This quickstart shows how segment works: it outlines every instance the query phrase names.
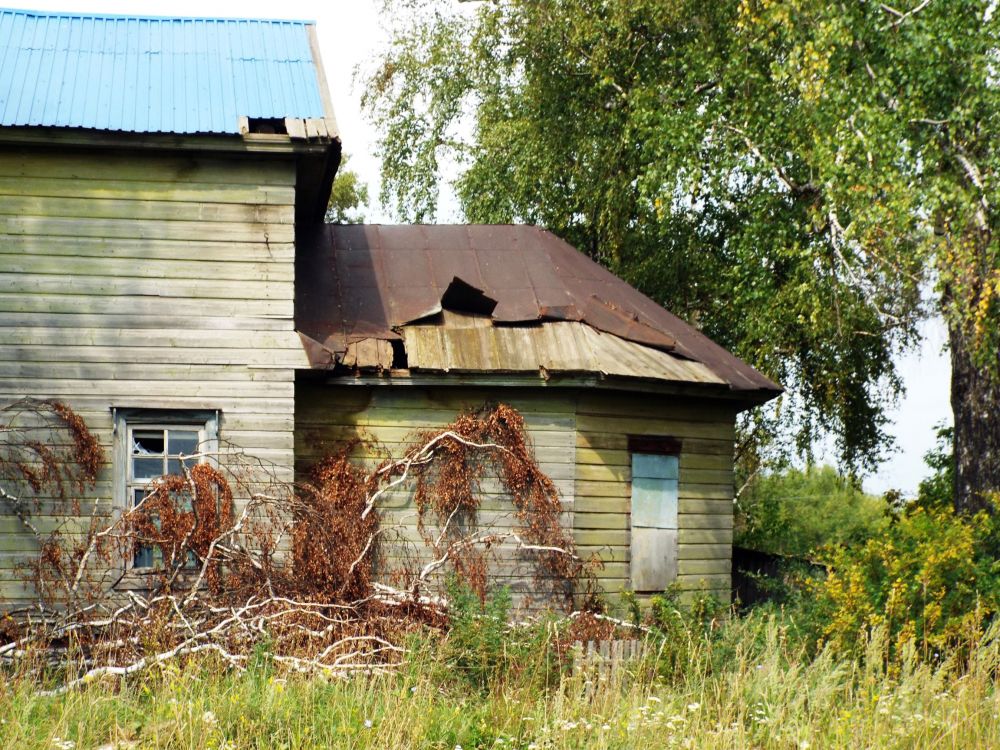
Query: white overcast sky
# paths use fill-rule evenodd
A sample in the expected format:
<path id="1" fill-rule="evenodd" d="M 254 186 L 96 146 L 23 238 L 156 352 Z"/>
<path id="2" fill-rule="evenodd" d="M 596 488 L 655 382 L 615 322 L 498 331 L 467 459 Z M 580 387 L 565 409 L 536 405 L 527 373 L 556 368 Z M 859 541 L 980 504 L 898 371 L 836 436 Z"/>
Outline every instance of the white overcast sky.
<path id="1" fill-rule="evenodd" d="M 379 25 L 379 0 L 328 0 L 322 3 L 291 0 L 280 2 L 203 0 L 6 0 L 2 6 L 42 10 L 185 16 L 279 18 L 312 20 L 316 22 L 323 60 L 345 151 L 351 158 L 351 166 L 369 186 L 372 204 L 365 213 L 367 221 L 388 221 L 391 217 L 378 207 L 379 163 L 374 153 L 374 134 L 360 113 L 360 90 L 351 82 L 355 68 L 368 62 L 376 51 L 386 43 L 386 33 Z M 900 364 L 908 393 L 893 414 L 892 433 L 896 436 L 898 450 L 877 474 L 865 479 L 867 491 L 880 492 L 893 487 L 911 495 L 926 472 L 921 456 L 934 445 L 934 426 L 941 421 L 951 422 L 949 398 L 949 364 L 944 347 L 947 333 L 938 321 L 925 325 L 924 345 L 920 350 L 902 358 Z M 441 220 L 455 220 L 454 210 L 444 210 Z"/>

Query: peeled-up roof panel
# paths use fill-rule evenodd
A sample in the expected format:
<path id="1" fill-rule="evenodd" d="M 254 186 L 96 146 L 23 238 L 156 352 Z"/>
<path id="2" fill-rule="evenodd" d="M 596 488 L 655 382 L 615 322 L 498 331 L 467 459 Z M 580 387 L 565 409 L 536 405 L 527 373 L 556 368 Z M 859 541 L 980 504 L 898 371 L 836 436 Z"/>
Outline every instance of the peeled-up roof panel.
<path id="1" fill-rule="evenodd" d="M 779 386 L 550 232 L 529 226 L 487 225 L 327 225 L 299 247 L 296 325 L 307 346 L 314 367 L 325 368 L 342 359 L 348 348 L 367 339 L 405 340 L 410 369 L 490 371 L 519 371 L 526 367 L 675 381 L 729 385 L 732 390 L 767 398 L 781 392 Z M 463 318 L 443 312 L 442 298 L 456 278 L 467 291 L 470 287 L 496 303 L 487 325 L 458 323 Z"/>
<path id="2" fill-rule="evenodd" d="M 239 133 L 240 118 L 320 118 L 327 117 L 306 21 L 186 18 L 63 13 L 0 9 L 0 126 L 74 127 L 140 133 Z"/>

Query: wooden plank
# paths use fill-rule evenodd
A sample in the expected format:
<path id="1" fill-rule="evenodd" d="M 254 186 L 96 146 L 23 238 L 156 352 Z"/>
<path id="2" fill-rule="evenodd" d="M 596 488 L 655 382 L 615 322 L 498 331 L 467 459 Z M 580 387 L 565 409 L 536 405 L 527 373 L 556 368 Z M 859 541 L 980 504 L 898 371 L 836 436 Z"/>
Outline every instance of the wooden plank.
<path id="1" fill-rule="evenodd" d="M 217 348 L 251 348 L 273 348 L 294 351 L 301 351 L 301 344 L 294 332 L 255 332 L 251 335 L 235 335 L 230 331 L 190 330 L 180 327 L 165 329 L 126 328 L 110 329 L 89 327 L 75 329 L 38 327 L 34 328 L 14 328 L 0 327 L 0 346 L 22 346 L 37 345 L 42 342 L 49 346 L 160 347 Z"/>
<path id="2" fill-rule="evenodd" d="M 60 362 L 0 361 L 0 378 L 14 380 L 39 380 L 50 378 L 66 381 L 132 380 L 139 382 L 153 382 L 166 380 L 171 382 L 197 380 L 204 382 L 251 383 L 267 382 L 272 383 L 292 383 L 294 378 L 291 368 L 270 368 L 249 370 L 244 364 L 218 365 L 209 366 L 190 362 L 184 363 L 161 363 L 157 364 L 122 362 L 111 365 L 103 363 L 94 364 L 69 361 Z"/>
<path id="3" fill-rule="evenodd" d="M 393 407 L 414 408 L 421 404 L 440 409 L 460 410 L 479 407 L 485 402 L 496 401 L 498 393 L 495 389 L 478 387 L 464 387 L 459 389 L 447 387 L 390 388 L 369 387 L 356 389 L 366 391 L 373 403 L 385 408 Z M 573 415 L 573 403 L 571 399 L 537 389 L 514 387 L 503 389 L 503 400 L 522 411 L 542 414 Z M 323 386 L 328 393 L 339 401 L 350 397 L 344 393 L 345 389 L 339 389 Z"/>
<path id="4" fill-rule="evenodd" d="M 616 499 L 629 499 L 631 482 L 597 481 L 577 481 L 577 494 L 582 497 Z M 679 493 L 682 500 L 692 501 L 703 500 L 731 500 L 733 493 L 732 484 L 698 484 L 681 481 Z M 680 512 L 697 512 L 690 503 L 687 509 Z"/>
<path id="5" fill-rule="evenodd" d="M 4 347 L 4 357 L 13 362 L 48 363 L 66 361 L 106 368 L 108 372 L 102 378 L 113 379 L 117 363 L 128 363 L 149 368 L 197 363 L 200 371 L 209 372 L 216 369 L 238 366 L 251 375 L 258 368 L 284 370 L 291 380 L 291 368 L 305 365 L 304 357 L 298 350 L 281 348 L 269 349 L 207 349 L 139 347 L 130 350 L 124 347 L 38 347 Z"/>
<path id="6" fill-rule="evenodd" d="M 731 499 L 716 499 L 694 498 L 682 494 L 680 500 L 680 506 L 679 511 L 681 514 L 702 515 L 723 515 L 732 516 L 733 512 L 733 504 Z"/>
<path id="7" fill-rule="evenodd" d="M 596 417 L 579 414 L 577 420 L 579 430 L 584 433 L 597 433 L 631 435 L 667 435 L 682 438 L 686 437 L 735 440 L 735 432 L 733 424 L 728 422 L 698 422 L 674 419 L 649 419 L 645 420 L 632 417 Z"/>
<path id="8" fill-rule="evenodd" d="M 14 397 L 35 392 L 45 393 L 45 397 L 71 396 L 81 392 L 93 392 L 98 389 L 98 384 L 73 381 L 48 380 L 40 382 L 36 379 L 6 378 L 0 382 L 0 395 Z M 176 379 L 153 380 L 143 379 L 104 380 L 99 385 L 99 390 L 109 396 L 120 399 L 139 393 L 146 397 L 172 397 L 181 392 Z M 293 395 L 293 382 L 254 382 L 245 377 L 239 381 L 239 399 L 262 398 L 272 398 L 284 395 L 291 399 Z M 183 393 L 186 398 L 201 398 L 210 397 L 225 400 L 233 396 L 233 381 L 217 382 L 198 379 L 196 372 L 195 377 L 184 383 Z"/>
<path id="9" fill-rule="evenodd" d="M 682 529 L 697 529 L 713 531 L 720 530 L 731 532 L 733 525 L 733 517 L 732 513 L 724 514 L 690 514 L 684 513 L 679 516 L 679 524 Z"/>
<path id="10" fill-rule="evenodd" d="M 151 327 L 176 328 L 176 320 L 183 317 L 191 322 L 185 327 L 191 330 L 220 330 L 210 325 L 211 319 L 228 318 L 234 322 L 241 319 L 248 321 L 243 330 L 293 330 L 294 302 L 291 298 L 266 300 L 260 299 L 215 299 L 172 297 L 168 300 L 155 296 L 60 293 L 35 296 L 22 291 L 11 292 L 0 292 L 0 308 L 4 324 L 37 327 L 66 327 L 68 320 L 73 327 L 147 328 Z M 168 309 L 175 325 L 163 325 L 164 313 Z M 67 315 L 95 316 L 90 321 L 72 320 Z M 249 321 L 268 320 L 273 322 L 254 327 Z M 234 323 L 220 327 L 226 330 L 234 330 Z M 19 316 L 19 323 L 13 320 L 14 315 Z M 96 316 L 118 316 L 114 319 Z"/>
<path id="11" fill-rule="evenodd" d="M 174 408 L 181 409 L 221 409 L 224 417 L 236 415 L 290 415 L 294 408 L 293 398 L 254 397 L 250 398 L 230 394 L 229 398 L 195 398 L 175 392 L 167 396 L 150 396 L 139 390 L 124 398 L 107 394 L 94 395 L 92 389 L 85 392 L 69 394 L 64 399 L 79 413 L 95 413 L 108 414 L 111 406 L 125 406 L 137 408 L 160 409 Z M 37 387 L 32 394 L 39 398 L 44 398 L 53 396 Z"/>
<path id="12" fill-rule="evenodd" d="M 66 197 L 50 198 L 23 194 L 15 196 L 5 196 L 0 202 L 0 217 L 34 216 L 63 219 L 72 218 L 87 222 L 99 219 L 123 219 L 148 222 L 196 221 L 206 223 L 273 224 L 294 224 L 294 208 L 290 205 L 271 206 L 264 204 L 245 203 L 241 204 L 181 201 L 177 200 L 142 200 L 101 197 Z M 206 226 L 204 230 L 208 233 L 212 227 Z"/>
<path id="13" fill-rule="evenodd" d="M 729 573 L 719 573 L 715 574 L 704 574 L 678 575 L 677 582 L 683 587 L 687 589 L 727 589 L 731 584 L 731 577 Z"/>
<path id="14" fill-rule="evenodd" d="M 47 309 L 41 312 L 42 306 L 64 296 L 57 297 L 35 298 L 39 303 L 37 311 L 7 311 L 0 319 L 0 327 L 87 328 L 152 328 L 167 329 L 176 328 L 178 314 L 175 302 L 171 302 L 169 311 L 165 311 L 163 301 L 146 300 L 151 303 L 147 312 L 138 311 L 125 300 L 120 309 L 129 311 L 113 313 L 97 311 L 79 302 L 88 298 L 74 298 L 75 305 L 65 312 L 58 312 Z M 294 322 L 290 317 L 251 315 L 244 314 L 250 306 L 244 301 L 227 301 L 223 309 L 227 314 L 219 315 L 197 314 L 198 306 L 213 302 L 204 300 L 188 300 L 181 303 L 189 308 L 194 319 L 186 328 L 240 332 L 279 331 L 294 332 Z M 81 354 L 87 350 L 78 347 L 73 347 Z M 251 337 L 252 333 L 233 334 Z M 0 297 L 0 311 L 5 300 Z M 140 301 L 146 298 L 139 297 L 133 299 Z M 287 303 L 281 302 L 283 308 Z"/>
<path id="15" fill-rule="evenodd" d="M 26 149 L 18 151 L 6 151 L 0 155 L 0 176 L 12 178 L 32 178 L 43 175 L 47 178 L 66 179 L 84 182 L 91 181 L 105 185 L 123 181 L 160 181 L 178 184 L 201 183 L 238 184 L 256 186 L 294 186 L 295 180 L 294 162 L 292 158 L 282 159 L 213 158 L 206 155 L 162 156 L 146 153 L 140 159 L 131 154 L 126 156 L 103 152 L 97 155 L 72 153 L 62 148 L 45 154 L 36 149 Z"/>
<path id="16" fill-rule="evenodd" d="M 460 410 L 396 409 L 386 409 L 376 404 L 372 404 L 363 412 L 357 412 L 350 415 L 329 413 L 329 419 L 335 420 L 339 423 L 357 424 L 376 429 L 383 427 L 398 428 L 424 429 L 444 426 L 454 421 L 460 414 Z M 573 428 L 572 419 L 534 413 L 526 410 L 521 412 L 525 420 L 525 428 L 531 433 L 544 432 L 571 432 Z M 568 438 L 564 443 L 568 446 L 572 446 L 573 440 Z"/>
<path id="17" fill-rule="evenodd" d="M 629 527 L 627 515 L 619 513 L 581 513 L 574 511 L 574 525 L 577 530 L 612 530 L 627 531 Z M 575 502 L 579 502 L 578 496 Z"/>
<path id="18" fill-rule="evenodd" d="M 715 545 L 722 544 L 731 545 L 733 537 L 731 529 L 700 529 L 686 528 L 682 524 L 679 535 L 680 543 L 685 544 L 704 544 Z"/>
<path id="19" fill-rule="evenodd" d="M 577 447 L 586 448 L 604 450 L 628 451 L 628 433 L 606 433 L 581 430 L 577 437 Z M 711 454 L 732 456 L 734 442 L 732 437 L 715 439 L 678 436 L 682 438 L 682 452 L 689 453 Z"/>
<path id="20" fill-rule="evenodd" d="M 42 240 L 35 236 L 7 236 L 0 244 L 0 255 L 49 255 L 104 258 L 127 258 L 135 260 L 158 259 L 177 260 L 290 263 L 294 262 L 295 250 L 293 241 L 279 242 L 272 238 L 259 237 L 252 241 L 236 241 L 212 235 L 190 240 L 146 239 L 140 242 L 128 238 L 88 237 L 75 236 L 49 238 Z"/>
<path id="21" fill-rule="evenodd" d="M 590 560 L 591 556 L 595 556 L 606 562 L 614 562 L 627 563 L 630 559 L 630 549 L 623 547 L 593 546 L 578 546 L 577 551 L 578 555 L 584 560 Z"/>
<path id="22" fill-rule="evenodd" d="M 42 216 L 0 216 L 0 239 L 4 235 L 42 237 L 107 237 L 140 240 L 203 240 L 205 236 L 205 225 L 199 221 L 177 221 L 139 222 L 129 219 L 95 219 L 87 220 Z M 269 224 L 223 223 L 213 224 L 213 232 L 217 238 L 233 241 L 250 242 L 272 239 L 276 242 L 294 242 L 294 230 L 291 224 Z"/>
<path id="23" fill-rule="evenodd" d="M 615 450 L 588 448 L 577 448 L 577 458 L 581 467 L 607 468 L 611 471 L 617 472 L 630 466 L 630 454 L 628 450 Z M 681 456 L 681 470 L 702 470 L 731 471 L 733 463 L 731 457 L 724 455 L 700 454 L 685 450 Z M 600 477 L 580 476 L 585 479 L 595 479 Z"/>
<path id="24" fill-rule="evenodd" d="M 39 274 L 19 274 L 0 272 L 0 292 L 29 292 L 33 294 L 58 294 L 70 288 L 78 294 L 116 295 L 144 295 L 163 298 L 167 304 L 170 297 L 199 298 L 250 299 L 294 299 L 294 291 L 289 281 L 278 282 L 247 280 L 180 279 L 164 280 L 119 276 L 109 277 L 75 277 L 71 275 Z"/>
<path id="25" fill-rule="evenodd" d="M 246 205 L 293 206 L 295 201 L 295 189 L 290 186 L 274 186 L 246 184 L 236 184 L 220 181 L 213 182 L 133 180 L 121 185 L 116 181 L 83 180 L 34 175 L 18 178 L 0 177 L 0 196 L 27 196 L 57 198 L 91 198 L 100 199 L 115 198 L 139 201 L 171 201 Z"/>
<path id="26" fill-rule="evenodd" d="M 575 511 L 579 513 L 629 513 L 631 509 L 631 500 L 627 497 L 614 498 L 604 497 L 596 497 L 581 493 L 577 484 L 575 495 L 576 499 Z"/>
<path id="27" fill-rule="evenodd" d="M 579 528 L 577 521 L 577 511 L 574 511 L 574 523 L 576 527 L 573 531 L 574 539 L 578 545 L 596 548 L 620 548 L 628 545 L 628 531 L 604 529 L 600 530 L 586 530 Z"/>
<path id="28" fill-rule="evenodd" d="M 142 259 L 141 263 L 125 262 L 118 258 L 72 257 L 57 255 L 24 254 L 4 259 L 3 273 L 24 274 L 90 276 L 111 276 L 117 278 L 189 279 L 196 280 L 294 282 L 294 265 L 290 262 L 252 262 L 164 259 Z"/>
<path id="29" fill-rule="evenodd" d="M 732 552 L 732 548 L 730 544 L 691 544 L 681 543 L 679 546 L 679 551 L 678 555 L 680 560 L 693 559 L 731 559 Z"/>
<path id="30" fill-rule="evenodd" d="M 380 427 L 376 430 L 364 424 L 320 425 L 302 425 L 300 430 L 304 444 L 311 444 L 322 450 L 325 444 L 341 442 L 359 437 L 371 439 L 376 439 L 395 455 L 399 454 L 400 450 L 412 445 L 419 431 L 415 428 Z M 566 433 L 551 431 L 538 431 L 530 434 L 532 446 L 560 447 L 566 448 Z"/>
<path id="31" fill-rule="evenodd" d="M 679 562 L 679 575 L 682 581 L 692 578 L 699 579 L 706 576 L 731 576 L 732 564 L 730 559 L 714 559 L 712 560 L 683 560 Z"/>
<path id="32" fill-rule="evenodd" d="M 668 420 L 674 421 L 681 420 L 695 422 L 715 422 L 732 423 L 735 419 L 735 411 L 733 406 L 722 402 L 703 399 L 682 398 L 675 396 L 653 396 L 603 391 L 599 393 L 585 393 L 581 396 L 577 412 L 582 417 L 588 418 L 618 420 L 625 418 L 642 422 Z"/>

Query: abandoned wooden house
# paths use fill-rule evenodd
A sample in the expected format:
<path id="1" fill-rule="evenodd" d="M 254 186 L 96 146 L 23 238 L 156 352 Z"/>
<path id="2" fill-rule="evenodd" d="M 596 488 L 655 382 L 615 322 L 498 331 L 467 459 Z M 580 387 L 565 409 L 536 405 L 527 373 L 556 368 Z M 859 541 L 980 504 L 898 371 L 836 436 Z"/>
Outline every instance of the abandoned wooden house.
<path id="1" fill-rule="evenodd" d="M 305 22 L 96 16 L 0 10 L 0 402 L 26 396 L 61 399 L 81 415 L 112 457 L 93 491 L 107 514 L 127 509 L 150 479 L 170 470 L 172 457 L 226 441 L 268 461 L 288 481 L 334 443 L 361 434 L 392 450 L 416 431 L 450 423 L 458 413 L 494 400 L 511 404 L 524 415 L 537 458 L 562 493 L 563 519 L 582 553 L 603 559 L 598 581 L 606 593 L 659 591 L 674 583 L 729 598 L 733 510 L 733 454 L 736 415 L 777 395 L 779 387 L 547 231 L 527 226 L 324 226 L 323 217 L 341 149 L 313 25 Z M 37 550 L 37 539 L 0 505 L 0 606 L 10 606 L 34 595 L 14 569 Z M 403 488 L 385 499 L 382 513 L 403 518 L 412 499 Z M 530 578 L 500 579 L 529 594 Z M 151 556 L 136 555 L 134 567 L 154 566 Z"/>

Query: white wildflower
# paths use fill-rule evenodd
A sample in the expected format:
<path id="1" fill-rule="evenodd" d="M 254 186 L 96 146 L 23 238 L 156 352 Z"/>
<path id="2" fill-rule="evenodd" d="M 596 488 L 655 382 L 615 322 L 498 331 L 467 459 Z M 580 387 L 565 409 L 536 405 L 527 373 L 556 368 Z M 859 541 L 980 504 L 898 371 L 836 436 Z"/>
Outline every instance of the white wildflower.
<path id="1" fill-rule="evenodd" d="M 370 719 L 365 719 L 364 722 L 364 727 L 370 729 L 373 725 L 373 721 Z"/>
<path id="2" fill-rule="evenodd" d="M 694 712 L 700 710 L 700 704 L 696 702 L 693 702 L 687 705 L 687 710 L 690 712 Z"/>
<path id="3" fill-rule="evenodd" d="M 800 750 L 809 750 L 810 746 L 810 743 L 805 739 L 804 739 L 800 741 L 798 746 Z"/>
<path id="4" fill-rule="evenodd" d="M 207 724 L 214 725 L 217 723 L 217 718 L 213 711 L 208 710 L 203 713 L 202 718 L 203 722 Z"/>

